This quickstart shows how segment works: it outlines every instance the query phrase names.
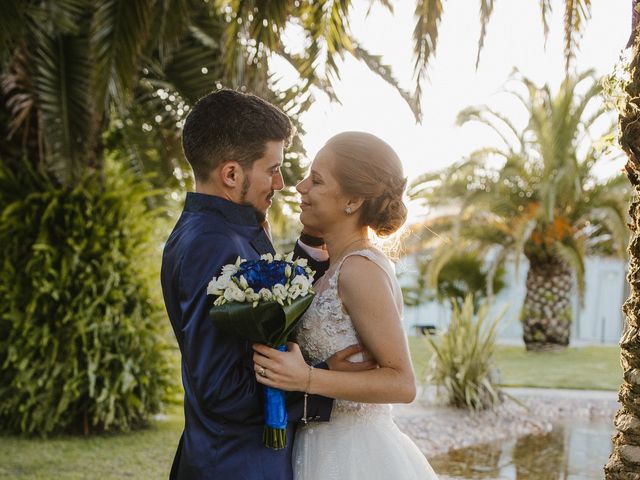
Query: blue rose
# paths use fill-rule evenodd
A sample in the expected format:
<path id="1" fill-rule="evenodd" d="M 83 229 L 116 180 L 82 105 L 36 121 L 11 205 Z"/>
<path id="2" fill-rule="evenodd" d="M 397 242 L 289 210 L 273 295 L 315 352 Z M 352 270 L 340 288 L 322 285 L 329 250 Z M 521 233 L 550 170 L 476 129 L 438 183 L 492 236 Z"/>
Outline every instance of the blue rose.
<path id="1" fill-rule="evenodd" d="M 265 260 L 251 260 L 242 263 L 234 276 L 237 278 L 243 276 L 251 288 L 256 292 L 263 288 L 271 289 L 276 284 L 286 284 L 287 280 L 285 273 L 287 262 L 283 261 L 274 261 L 270 263 Z"/>

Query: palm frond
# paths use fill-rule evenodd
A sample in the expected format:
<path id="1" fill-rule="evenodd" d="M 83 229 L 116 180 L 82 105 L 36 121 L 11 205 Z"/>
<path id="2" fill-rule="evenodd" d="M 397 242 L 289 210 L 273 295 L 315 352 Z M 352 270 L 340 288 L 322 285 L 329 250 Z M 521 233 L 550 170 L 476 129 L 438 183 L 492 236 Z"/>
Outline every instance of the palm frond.
<path id="1" fill-rule="evenodd" d="M 152 72 L 157 80 L 152 80 L 158 87 L 162 86 L 162 82 L 166 82 L 165 88 L 174 89 L 192 104 L 203 96 L 216 88 L 224 78 L 224 71 L 220 59 L 221 53 L 214 40 L 201 30 L 193 27 L 187 35 L 183 37 L 177 47 L 165 53 L 165 65 L 155 64 Z"/>
<path id="2" fill-rule="evenodd" d="M 595 214 L 600 215 L 602 221 L 609 231 L 613 240 L 617 255 L 621 258 L 626 258 L 626 249 L 629 236 L 629 230 L 627 224 L 627 216 L 622 204 L 614 199 L 600 201 L 598 206 L 594 211 Z"/>
<path id="3" fill-rule="evenodd" d="M 6 106 L 9 111 L 10 118 L 7 135 L 7 139 L 11 139 L 17 132 L 21 131 L 22 143 L 24 148 L 26 142 L 30 135 L 29 129 L 31 116 L 35 110 L 36 101 L 32 83 L 33 78 L 32 67 L 32 59 L 28 52 L 25 48 L 15 52 L 11 65 L 10 70 L 2 75 L 0 83 Z"/>
<path id="4" fill-rule="evenodd" d="M 508 131 L 514 136 L 518 144 L 522 144 L 523 140 L 519 131 L 507 117 L 485 105 L 478 107 L 469 107 L 459 112 L 456 118 L 456 124 L 460 126 L 472 121 L 479 122 L 491 128 L 503 141 L 506 146 L 511 149 L 514 142 L 505 135 L 501 126 L 506 127 Z"/>
<path id="5" fill-rule="evenodd" d="M 582 118 L 587 106 L 596 99 L 598 99 L 602 91 L 602 84 L 595 79 L 591 72 L 587 72 L 588 74 L 587 78 L 591 80 L 592 84 L 587 91 L 582 96 L 578 104 L 573 108 L 572 113 L 568 118 L 568 130 L 576 132 L 581 123 L 584 127 L 591 126 L 594 121 L 600 117 L 592 115 L 587 121 L 592 123 L 585 124 Z M 575 82 L 574 84 L 569 86 L 569 88 L 574 89 L 581 82 Z M 600 111 L 603 109 L 598 109 L 594 115 Z"/>
<path id="6" fill-rule="evenodd" d="M 568 75 L 572 58 L 575 56 L 575 52 L 585 24 L 589 19 L 591 15 L 591 0 L 565 0 L 564 30 L 565 40 L 565 46 L 564 50 L 565 58 L 565 70 Z"/>
<path id="7" fill-rule="evenodd" d="M 99 118 L 111 100 L 126 104 L 138 72 L 140 56 L 147 40 L 150 30 L 150 22 L 152 18 L 153 2 L 133 2 L 126 0 L 106 0 L 98 4 L 91 21 L 90 34 L 91 58 L 93 63 L 91 80 L 95 112 Z"/>
<path id="8" fill-rule="evenodd" d="M 380 4 L 392 14 L 394 13 L 394 4 L 390 1 L 392 0 L 370 0 L 370 4 L 366 14 L 368 17 L 370 13 L 372 8 L 373 8 L 374 4 L 378 3 Z"/>
<path id="9" fill-rule="evenodd" d="M 413 114 L 417 123 L 421 122 L 422 116 L 421 107 L 416 98 L 411 93 L 400 87 L 392 72 L 391 67 L 383 63 L 381 56 L 372 54 L 356 43 L 353 53 L 354 57 L 364 62 L 370 70 L 378 75 L 396 90 L 406 102 Z"/>
<path id="10" fill-rule="evenodd" d="M 438 278 L 442 269 L 456 253 L 460 249 L 457 247 L 453 247 L 450 245 L 443 245 L 434 251 L 428 264 L 425 276 L 426 276 L 426 287 L 433 290 L 437 289 L 438 283 Z"/>
<path id="11" fill-rule="evenodd" d="M 287 24 L 291 11 L 292 3 L 285 1 L 272 1 L 270 2 L 255 2 L 257 5 L 253 6 L 254 2 L 247 2 L 247 6 L 252 6 L 247 15 L 241 15 L 245 22 L 249 38 L 256 41 L 256 43 L 269 51 L 275 51 L 279 49 L 281 42 L 282 34 Z M 254 59 L 250 55 L 249 62 Z M 259 53 L 259 47 L 256 51 L 257 56 Z"/>
<path id="12" fill-rule="evenodd" d="M 514 242 L 512 247 L 515 255 L 515 270 L 516 276 L 519 275 L 520 262 L 523 254 L 524 254 L 524 249 L 526 242 L 530 239 L 531 234 L 538 224 L 538 218 L 530 218 L 528 219 L 524 218 L 514 226 L 513 234 Z"/>
<path id="13" fill-rule="evenodd" d="M 324 34 L 324 39 L 326 43 L 326 67 L 328 77 L 338 79 L 340 78 L 338 66 L 336 62 L 337 58 L 343 58 L 345 52 L 354 52 L 354 46 L 349 27 L 349 15 L 351 7 L 351 0 L 334 0 L 331 7 L 328 18 L 325 23 L 326 27 Z"/>
<path id="14" fill-rule="evenodd" d="M 202 13 L 202 3 L 199 7 L 193 4 L 193 0 L 159 0 L 152 12 L 153 18 L 151 22 L 150 38 L 154 41 L 148 42 L 157 49 L 159 61 L 163 64 L 166 52 L 172 50 L 178 45 L 180 38 L 184 35 L 186 30 L 195 23 L 194 18 L 197 13 Z M 220 17 L 214 16 L 215 21 Z M 208 20 L 212 17 L 207 16 Z"/>
<path id="15" fill-rule="evenodd" d="M 480 16 L 481 28 L 475 67 L 476 71 L 479 65 L 481 52 L 484 45 L 484 41 L 486 34 L 486 28 L 490 17 L 493 11 L 494 5 L 494 0 L 480 0 Z"/>
<path id="16" fill-rule="evenodd" d="M 441 172 L 437 171 L 438 172 L 428 172 L 420 175 L 410 184 L 408 189 L 407 194 L 409 198 L 414 200 L 424 195 L 425 190 L 431 185 L 437 182 L 442 179 Z"/>
<path id="17" fill-rule="evenodd" d="M 39 127 L 44 137 L 44 156 L 46 164 L 63 182 L 73 179 L 82 172 L 82 166 L 92 160 L 85 156 L 96 140 L 91 137 L 90 93 L 89 79 L 92 68 L 89 58 L 89 46 L 87 38 L 77 37 L 51 36 L 41 31 L 37 35 L 37 48 L 35 58 L 34 86 L 40 113 Z"/>
<path id="18" fill-rule="evenodd" d="M 509 252 L 508 248 L 503 247 L 499 247 L 493 259 L 489 264 L 486 275 L 487 279 L 486 285 L 487 287 L 486 295 L 489 302 L 492 302 L 495 294 L 494 286 L 494 282 L 497 274 L 499 270 L 504 264 L 507 258 Z"/>
<path id="19" fill-rule="evenodd" d="M 441 20 L 443 12 L 442 0 L 417 0 L 414 15 L 416 20 L 413 34 L 415 63 L 414 68 L 414 73 L 416 85 L 414 96 L 419 104 L 421 101 L 421 83 L 426 76 L 428 62 L 435 54 L 437 45 L 439 24 Z"/>
<path id="20" fill-rule="evenodd" d="M 421 198 L 425 199 L 434 204 L 443 204 L 450 203 L 450 199 L 459 199 L 466 196 L 470 191 L 468 181 L 468 176 L 476 177 L 475 171 L 481 165 L 477 158 L 470 158 L 440 171 L 423 174 L 414 181 L 409 188 L 408 195 L 414 199 Z"/>
<path id="21" fill-rule="evenodd" d="M 592 127 L 594 123 L 598 121 L 602 116 L 610 114 L 611 110 L 607 106 L 603 104 L 593 112 L 590 116 L 585 119 L 581 121 L 582 128 L 588 133 Z M 606 129 L 603 136 L 615 130 L 616 124 L 617 123 L 613 123 L 610 127 Z"/>
<path id="22" fill-rule="evenodd" d="M 540 0 L 541 16 L 542 21 L 543 25 L 544 38 L 545 48 L 547 43 L 549 31 L 549 18 L 552 13 L 552 9 L 551 0 Z"/>
<path id="23" fill-rule="evenodd" d="M 43 7 L 47 12 L 48 20 L 52 26 L 51 30 L 64 35 L 80 33 L 83 17 L 86 13 L 86 9 L 91 4 L 86 0 L 61 0 L 52 2 L 44 2 Z"/>
<path id="24" fill-rule="evenodd" d="M 4 60 L 22 40 L 28 31 L 27 25 L 28 11 L 31 3 L 20 0 L 7 0 L 2 2 L 2 15 L 0 15 L 0 61 Z"/>

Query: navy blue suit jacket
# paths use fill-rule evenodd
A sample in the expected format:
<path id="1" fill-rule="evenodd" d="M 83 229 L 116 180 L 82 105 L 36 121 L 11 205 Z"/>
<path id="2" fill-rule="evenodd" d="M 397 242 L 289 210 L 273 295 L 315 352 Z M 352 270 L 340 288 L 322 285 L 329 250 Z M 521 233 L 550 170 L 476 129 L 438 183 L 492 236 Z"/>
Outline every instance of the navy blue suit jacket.
<path id="1" fill-rule="evenodd" d="M 255 381 L 251 344 L 218 331 L 207 317 L 211 303 L 206 294 L 207 282 L 220 274 L 222 265 L 235 262 L 236 258 L 257 259 L 262 253 L 275 253 L 272 244 L 257 220 L 253 208 L 236 204 L 215 196 L 189 192 L 187 196 L 184 209 L 165 246 L 163 254 L 161 280 L 165 304 L 182 356 L 182 379 L 185 392 L 184 405 L 185 427 L 171 472 L 171 478 L 184 479 L 291 480 L 291 454 L 296 422 L 301 418 L 301 394 L 288 397 L 289 423 L 287 448 L 276 451 L 265 447 L 262 442 L 263 416 L 263 387 Z M 318 420 L 329 420 L 333 400 L 317 396 L 309 396 L 308 415 Z"/>

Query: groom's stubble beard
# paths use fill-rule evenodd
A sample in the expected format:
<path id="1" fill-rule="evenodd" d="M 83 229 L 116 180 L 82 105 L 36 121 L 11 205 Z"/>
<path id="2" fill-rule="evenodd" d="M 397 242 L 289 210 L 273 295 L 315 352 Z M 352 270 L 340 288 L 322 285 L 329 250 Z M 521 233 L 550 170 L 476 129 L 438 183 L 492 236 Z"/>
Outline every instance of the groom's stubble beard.
<path id="1" fill-rule="evenodd" d="M 262 212 L 252 204 L 245 199 L 247 195 L 251 186 L 250 179 L 246 176 L 245 176 L 242 183 L 241 190 L 240 203 L 247 206 L 251 206 L 254 210 L 256 218 L 258 223 L 262 223 L 266 220 L 267 216 L 267 212 Z M 273 197 L 274 193 L 273 191 L 270 197 Z"/>

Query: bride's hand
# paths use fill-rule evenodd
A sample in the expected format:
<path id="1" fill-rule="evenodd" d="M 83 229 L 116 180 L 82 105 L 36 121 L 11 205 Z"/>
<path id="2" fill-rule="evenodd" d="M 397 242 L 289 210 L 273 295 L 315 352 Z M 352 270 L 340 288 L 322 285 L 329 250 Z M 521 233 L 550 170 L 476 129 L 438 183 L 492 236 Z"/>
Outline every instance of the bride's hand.
<path id="1" fill-rule="evenodd" d="M 263 385 L 288 391 L 304 391 L 307 387 L 309 372 L 309 367 L 303 357 L 298 344 L 291 342 L 287 343 L 288 350 L 285 353 L 261 344 L 253 344 L 254 356 L 253 354 L 254 368 L 256 375 L 256 380 Z"/>

